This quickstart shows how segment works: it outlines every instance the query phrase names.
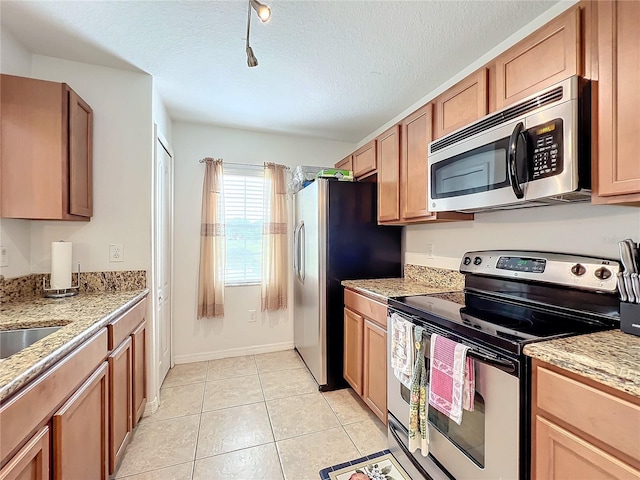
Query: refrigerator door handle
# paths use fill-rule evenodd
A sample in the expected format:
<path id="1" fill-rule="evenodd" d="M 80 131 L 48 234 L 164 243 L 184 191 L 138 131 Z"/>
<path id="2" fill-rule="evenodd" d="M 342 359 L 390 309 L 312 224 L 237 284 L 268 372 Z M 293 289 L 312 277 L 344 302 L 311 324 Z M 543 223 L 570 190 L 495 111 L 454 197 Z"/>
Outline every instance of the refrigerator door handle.
<path id="1" fill-rule="evenodd" d="M 298 255 L 298 225 L 294 228 L 293 241 L 293 251 L 294 249 L 293 258 L 293 269 L 297 277 L 298 261 L 297 263 Z"/>
<path id="2" fill-rule="evenodd" d="M 300 239 L 299 244 L 300 255 L 299 264 L 298 268 L 300 281 L 304 284 L 305 278 L 305 264 L 306 260 L 305 256 L 306 240 L 306 229 L 304 223 L 305 222 L 301 222 L 301 226 L 299 234 Z"/>

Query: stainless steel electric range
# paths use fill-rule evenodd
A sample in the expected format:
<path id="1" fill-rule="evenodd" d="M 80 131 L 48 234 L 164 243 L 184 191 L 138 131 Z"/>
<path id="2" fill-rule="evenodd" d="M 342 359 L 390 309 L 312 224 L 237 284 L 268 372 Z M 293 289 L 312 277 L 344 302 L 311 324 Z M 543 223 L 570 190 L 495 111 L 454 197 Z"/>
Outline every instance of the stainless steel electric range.
<path id="1" fill-rule="evenodd" d="M 531 361 L 522 353 L 525 344 L 561 337 L 619 328 L 619 301 L 616 295 L 616 275 L 621 268 L 618 262 L 607 259 L 532 251 L 480 251 L 464 254 L 459 270 L 465 274 L 465 291 L 436 294 L 389 298 L 389 315 L 396 313 L 425 329 L 425 342 L 429 342 L 430 333 L 438 333 L 470 347 L 468 355 L 474 359 L 476 386 L 474 412 L 465 411 L 460 426 L 432 408 L 428 412 L 430 440 L 428 457 L 408 451 L 409 390 L 395 378 L 392 369 L 388 369 L 389 448 L 413 479 L 423 478 L 469 480 L 498 479 L 528 479 L 530 475 L 530 423 Z"/>

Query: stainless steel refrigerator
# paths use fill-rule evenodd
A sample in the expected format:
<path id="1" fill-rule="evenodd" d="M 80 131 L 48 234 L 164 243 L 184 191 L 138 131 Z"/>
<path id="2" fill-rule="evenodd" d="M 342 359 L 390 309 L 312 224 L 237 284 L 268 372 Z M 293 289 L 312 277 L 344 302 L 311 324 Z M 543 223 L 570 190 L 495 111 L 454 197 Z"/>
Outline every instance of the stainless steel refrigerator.
<path id="1" fill-rule="evenodd" d="M 401 227 L 377 225 L 377 191 L 375 182 L 344 182 L 327 179 L 318 179 L 294 195 L 295 220 L 293 261 L 294 275 L 294 345 L 317 382 L 321 391 L 337 389 L 347 385 L 343 378 L 343 327 L 344 289 L 341 285 L 341 280 L 401 277 Z"/>

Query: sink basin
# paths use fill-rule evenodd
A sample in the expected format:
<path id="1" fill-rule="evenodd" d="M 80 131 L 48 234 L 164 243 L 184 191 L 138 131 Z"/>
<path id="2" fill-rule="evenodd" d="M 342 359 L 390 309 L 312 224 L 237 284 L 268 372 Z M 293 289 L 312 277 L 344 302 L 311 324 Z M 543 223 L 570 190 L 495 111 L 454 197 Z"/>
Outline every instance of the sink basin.
<path id="1" fill-rule="evenodd" d="M 55 332 L 62 327 L 60 326 L 55 326 L 53 327 L 46 327 L 25 329 L 0 331 L 0 359 L 6 358 L 31 345 L 37 341 Z"/>

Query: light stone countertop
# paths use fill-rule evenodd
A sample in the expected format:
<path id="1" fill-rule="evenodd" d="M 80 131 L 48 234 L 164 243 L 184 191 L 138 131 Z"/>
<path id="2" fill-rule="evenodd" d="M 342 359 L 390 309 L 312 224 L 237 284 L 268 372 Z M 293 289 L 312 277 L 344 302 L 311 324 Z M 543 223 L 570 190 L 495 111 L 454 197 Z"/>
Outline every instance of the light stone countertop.
<path id="1" fill-rule="evenodd" d="M 55 326 L 64 325 L 60 329 L 0 362 L 0 402 L 5 400 L 69 353 L 147 295 L 149 289 L 138 289 L 104 293 L 82 293 L 74 297 L 59 299 L 33 298 L 5 304 L 0 307 L 0 330 Z"/>
<path id="2" fill-rule="evenodd" d="M 624 333 L 619 329 L 558 339 L 526 345 L 523 352 L 529 356 L 598 382 L 634 396 L 640 396 L 640 337 Z"/>
<path id="3" fill-rule="evenodd" d="M 449 285 L 443 285 L 422 283 L 408 278 L 389 278 L 385 279 L 355 280 L 345 280 L 341 282 L 343 286 L 381 299 L 385 301 L 391 297 L 440 293 L 461 290 L 462 288 L 453 288 Z"/>

